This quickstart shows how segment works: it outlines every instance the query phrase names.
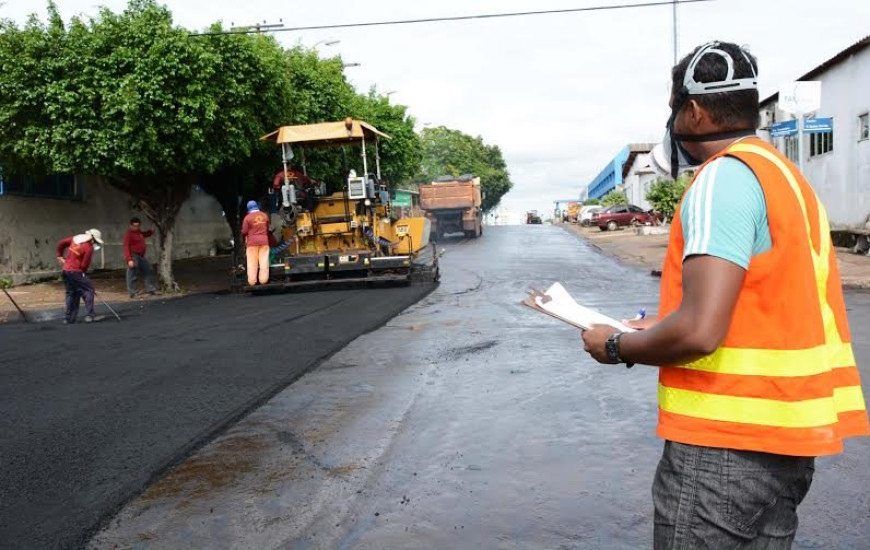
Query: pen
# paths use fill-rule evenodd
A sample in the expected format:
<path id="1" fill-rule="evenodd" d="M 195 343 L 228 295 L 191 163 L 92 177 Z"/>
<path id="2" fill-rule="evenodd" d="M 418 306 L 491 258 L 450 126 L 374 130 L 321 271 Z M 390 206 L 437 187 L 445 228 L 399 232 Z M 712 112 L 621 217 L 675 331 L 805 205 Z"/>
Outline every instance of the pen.
<path id="1" fill-rule="evenodd" d="M 645 318 L 646 314 L 645 308 L 641 308 L 638 312 L 636 316 L 633 320 L 637 321 L 641 320 Z"/>

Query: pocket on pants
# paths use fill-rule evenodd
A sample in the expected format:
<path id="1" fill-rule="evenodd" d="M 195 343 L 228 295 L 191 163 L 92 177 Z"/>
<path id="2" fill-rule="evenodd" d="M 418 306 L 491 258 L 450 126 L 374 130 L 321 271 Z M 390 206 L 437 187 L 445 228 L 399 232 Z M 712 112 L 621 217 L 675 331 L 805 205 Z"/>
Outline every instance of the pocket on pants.
<path id="1" fill-rule="evenodd" d="M 782 537 L 794 534 L 797 528 L 797 515 L 789 510 L 797 505 L 792 502 L 792 487 L 796 470 L 787 466 L 788 462 L 791 458 L 744 451 L 729 451 L 725 471 L 726 477 L 725 498 L 723 514 L 732 527 L 745 536 L 753 538 L 759 534 L 759 521 L 768 512 L 778 505 L 787 509 L 777 508 L 775 526 L 765 525 L 765 534 Z M 776 533 L 770 532 L 771 527 Z"/>

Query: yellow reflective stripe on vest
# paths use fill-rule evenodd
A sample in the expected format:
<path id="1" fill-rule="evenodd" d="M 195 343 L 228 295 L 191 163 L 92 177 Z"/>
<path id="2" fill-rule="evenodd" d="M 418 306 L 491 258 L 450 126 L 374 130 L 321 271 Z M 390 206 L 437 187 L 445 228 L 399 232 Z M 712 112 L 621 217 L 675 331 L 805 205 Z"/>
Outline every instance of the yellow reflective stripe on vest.
<path id="1" fill-rule="evenodd" d="M 840 413 L 854 411 L 861 411 L 865 410 L 865 402 L 861 386 L 851 386 L 849 387 L 835 388 L 833 394 L 837 412 Z"/>
<path id="2" fill-rule="evenodd" d="M 659 384 L 658 393 L 659 407 L 664 411 L 700 419 L 789 428 L 807 428 L 830 425 L 838 422 L 837 410 L 834 397 L 828 397 L 792 402 L 755 398 L 728 396 L 667 387 Z M 844 392 L 843 400 L 848 400 L 848 392 Z"/>
<path id="3" fill-rule="evenodd" d="M 679 368 L 734 375 L 791 377 L 810 376 L 830 371 L 835 368 L 856 366 L 852 346 L 847 343 L 824 344 L 813 348 L 797 350 L 750 349 L 721 347 L 712 354 Z"/>

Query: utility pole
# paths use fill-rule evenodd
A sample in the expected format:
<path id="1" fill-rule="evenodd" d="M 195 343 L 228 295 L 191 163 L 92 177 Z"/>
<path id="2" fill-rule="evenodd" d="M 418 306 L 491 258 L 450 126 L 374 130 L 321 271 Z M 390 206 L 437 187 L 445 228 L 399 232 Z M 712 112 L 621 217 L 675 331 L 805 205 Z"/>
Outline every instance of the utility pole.
<path id="1" fill-rule="evenodd" d="M 676 66 L 679 60 L 678 57 L 679 53 L 678 34 L 678 29 L 677 8 L 678 0 L 673 0 L 672 7 L 672 15 L 673 37 L 673 64 Z"/>

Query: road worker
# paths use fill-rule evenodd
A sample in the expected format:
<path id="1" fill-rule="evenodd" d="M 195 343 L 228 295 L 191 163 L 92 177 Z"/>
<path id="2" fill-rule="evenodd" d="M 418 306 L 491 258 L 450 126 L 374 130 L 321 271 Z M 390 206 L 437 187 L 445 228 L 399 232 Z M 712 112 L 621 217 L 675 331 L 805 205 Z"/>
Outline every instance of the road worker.
<path id="1" fill-rule="evenodd" d="M 838 268 L 825 209 L 797 167 L 771 146 L 756 137 L 759 114 L 756 59 L 745 49 L 732 43 L 712 42 L 697 48 L 672 69 L 671 115 L 663 143 L 652 154 L 653 164 L 668 169 L 674 179 L 682 169 L 699 166 L 673 220 L 662 278 L 658 320 L 635 323 L 636 332 L 619 332 L 608 326 L 596 326 L 582 334 L 586 350 L 601 364 L 636 363 L 659 366 L 657 434 L 666 441 L 653 484 L 655 548 L 741 548 L 790 549 L 798 525 L 797 508 L 809 490 L 814 471 L 814 457 L 841 453 L 844 438 L 870 434 L 866 410 L 853 353 Z"/>

